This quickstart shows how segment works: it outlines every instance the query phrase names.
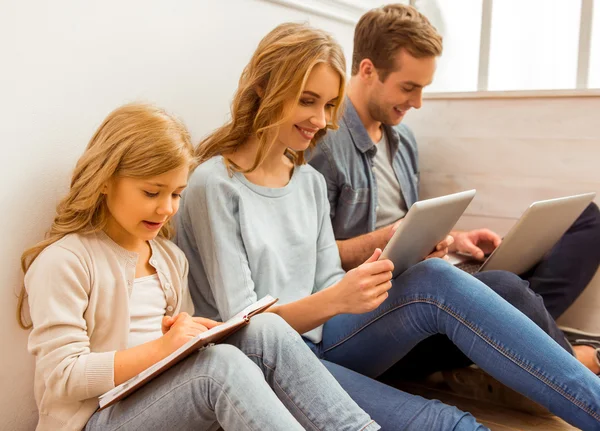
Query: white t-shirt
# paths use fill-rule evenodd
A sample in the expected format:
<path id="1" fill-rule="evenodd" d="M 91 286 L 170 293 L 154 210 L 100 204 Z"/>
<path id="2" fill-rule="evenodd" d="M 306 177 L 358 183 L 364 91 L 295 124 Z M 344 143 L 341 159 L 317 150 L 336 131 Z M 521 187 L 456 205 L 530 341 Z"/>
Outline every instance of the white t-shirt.
<path id="1" fill-rule="evenodd" d="M 395 222 L 406 215 L 407 209 L 401 190 L 400 185 L 392 166 L 393 159 L 385 131 L 382 131 L 382 138 L 376 145 L 377 151 L 374 157 L 374 164 L 373 168 L 377 185 L 376 229 L 389 225 Z"/>
<path id="2" fill-rule="evenodd" d="M 151 275 L 135 279 L 130 298 L 130 325 L 128 341 L 128 348 L 134 347 L 141 344 L 154 340 L 162 336 L 162 319 L 165 315 L 167 304 L 165 293 L 161 287 L 157 274 Z"/>

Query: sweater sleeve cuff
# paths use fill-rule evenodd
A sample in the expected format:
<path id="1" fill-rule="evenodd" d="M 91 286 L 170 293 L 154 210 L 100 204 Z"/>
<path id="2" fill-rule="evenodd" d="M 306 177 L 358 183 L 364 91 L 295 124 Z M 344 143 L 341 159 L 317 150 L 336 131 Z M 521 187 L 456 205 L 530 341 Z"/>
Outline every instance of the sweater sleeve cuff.
<path id="1" fill-rule="evenodd" d="M 88 356 L 85 370 L 88 394 L 90 398 L 99 396 L 115 387 L 114 380 L 114 361 L 115 351 L 109 351 L 111 352 L 91 353 Z"/>

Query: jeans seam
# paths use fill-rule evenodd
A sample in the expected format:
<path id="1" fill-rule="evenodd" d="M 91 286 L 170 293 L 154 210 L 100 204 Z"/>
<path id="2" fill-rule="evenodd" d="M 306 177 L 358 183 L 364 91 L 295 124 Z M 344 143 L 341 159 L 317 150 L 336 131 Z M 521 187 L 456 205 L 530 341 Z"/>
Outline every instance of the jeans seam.
<path id="1" fill-rule="evenodd" d="M 375 423 L 375 422 L 376 421 L 372 420 L 369 422 L 358 431 L 362 431 L 366 429 L 371 426 L 371 425 Z"/>
<path id="2" fill-rule="evenodd" d="M 207 375 L 202 375 L 189 379 L 173 388 L 155 400 L 151 403 L 142 411 L 128 420 L 123 423 L 116 428 L 114 428 L 114 431 L 121 429 L 126 425 L 141 415 L 145 411 L 152 407 L 159 401 L 176 390 L 187 384 L 188 384 L 192 381 L 198 380 L 203 378 L 207 378 L 211 380 L 216 384 L 223 390 L 223 385 L 216 380 L 212 377 Z M 253 430 L 246 421 L 244 417 L 238 410 L 235 406 L 231 399 L 228 395 L 226 391 L 222 391 L 226 397 L 230 402 L 233 409 L 238 415 L 242 420 L 246 426 L 247 430 Z"/>
<path id="3" fill-rule="evenodd" d="M 281 386 L 275 377 L 275 367 L 271 367 L 270 365 L 266 363 L 263 356 L 258 354 L 249 354 L 245 354 L 249 357 L 254 357 L 258 358 L 262 362 L 264 366 L 272 371 L 274 375 L 273 380 L 289 400 L 297 409 L 298 411 L 302 413 L 308 422 L 310 422 L 315 430 L 321 430 L 314 423 L 306 414 L 303 409 L 298 406 L 295 402 L 289 395 Z"/>
<path id="4" fill-rule="evenodd" d="M 592 410 L 582 402 L 578 400 L 554 384 L 545 377 L 539 374 L 528 366 L 524 364 L 519 360 L 506 353 L 503 348 L 497 345 L 477 328 L 465 320 L 451 309 L 445 305 L 431 299 L 422 298 L 415 300 L 411 300 L 398 305 L 385 312 L 363 325 L 352 333 L 337 343 L 323 351 L 323 354 L 338 346 L 351 338 L 376 321 L 399 308 L 416 303 L 427 303 L 435 306 L 446 312 L 462 323 L 470 329 L 493 348 L 501 354 L 534 377 L 541 381 L 556 392 L 560 394 L 572 403 L 581 409 L 592 417 L 600 422 L 600 414 Z"/>

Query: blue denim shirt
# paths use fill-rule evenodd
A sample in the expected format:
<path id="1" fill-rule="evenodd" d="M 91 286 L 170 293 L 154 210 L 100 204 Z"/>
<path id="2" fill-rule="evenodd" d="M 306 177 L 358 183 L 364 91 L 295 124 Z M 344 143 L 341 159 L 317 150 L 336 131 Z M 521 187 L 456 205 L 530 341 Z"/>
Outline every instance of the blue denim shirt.
<path id="1" fill-rule="evenodd" d="M 336 239 L 341 240 L 352 238 L 375 230 L 376 221 L 377 187 L 373 166 L 377 148 L 369 136 L 350 100 L 346 99 L 345 109 L 338 131 L 328 130 L 326 134 L 308 156 L 309 163 L 325 177 L 330 205 L 330 215 Z M 417 145 L 413 134 L 407 126 L 383 126 L 393 155 L 393 167 L 408 209 L 417 201 L 419 178 Z"/>

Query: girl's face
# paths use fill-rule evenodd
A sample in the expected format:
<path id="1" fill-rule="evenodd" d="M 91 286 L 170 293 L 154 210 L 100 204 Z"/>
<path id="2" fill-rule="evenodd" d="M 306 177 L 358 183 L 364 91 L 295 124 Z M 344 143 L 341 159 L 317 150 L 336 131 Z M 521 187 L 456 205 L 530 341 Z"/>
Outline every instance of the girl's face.
<path id="1" fill-rule="evenodd" d="M 309 75 L 298 104 L 291 108 L 290 118 L 281 126 L 278 139 L 285 147 L 297 151 L 303 151 L 308 148 L 317 131 L 325 128 L 330 121 L 335 106 L 339 103 L 340 76 L 332 67 L 324 63 L 320 63 L 315 66 Z"/>
<path id="2" fill-rule="evenodd" d="M 187 165 L 154 177 L 145 178 L 115 177 L 108 182 L 105 187 L 106 202 L 110 214 L 107 228 L 107 232 L 112 239 L 123 247 L 136 247 L 141 243 L 155 238 L 164 224 L 175 215 L 179 208 L 180 196 L 187 184 L 189 169 Z"/>

